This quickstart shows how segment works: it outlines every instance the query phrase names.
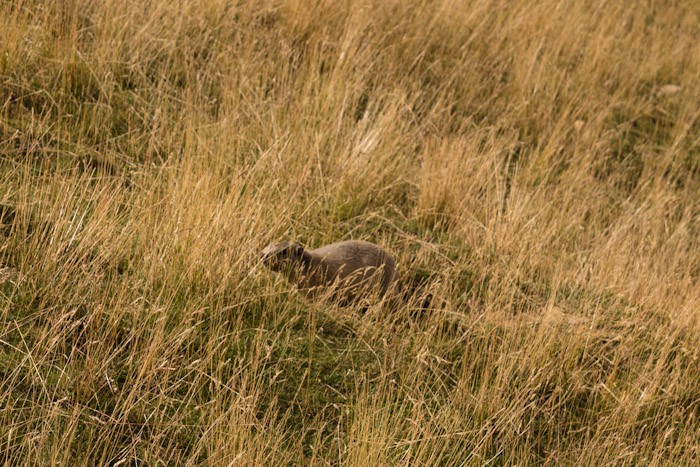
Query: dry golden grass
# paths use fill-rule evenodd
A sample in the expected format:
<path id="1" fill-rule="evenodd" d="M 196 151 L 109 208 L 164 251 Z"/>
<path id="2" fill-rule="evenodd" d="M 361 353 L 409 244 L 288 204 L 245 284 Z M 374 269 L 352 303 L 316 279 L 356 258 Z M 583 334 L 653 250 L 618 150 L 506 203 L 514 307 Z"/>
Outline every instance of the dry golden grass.
<path id="1" fill-rule="evenodd" d="M 0 264 L 0 364 L 0 458 L 6 465 L 297 465 L 660 465 L 698 465 L 700 446 L 700 3 L 669 1 L 594 2 L 569 0 L 345 1 L 122 0 L 49 2 L 29 0 L 3 2 L 0 11 Z M 412 304 L 391 311 L 379 305 L 365 313 L 305 301 L 283 280 L 258 267 L 256 251 L 279 238 L 294 238 L 312 247 L 350 237 L 380 242 L 394 253 L 404 274 L 434 294 L 434 309 L 416 318 Z"/>

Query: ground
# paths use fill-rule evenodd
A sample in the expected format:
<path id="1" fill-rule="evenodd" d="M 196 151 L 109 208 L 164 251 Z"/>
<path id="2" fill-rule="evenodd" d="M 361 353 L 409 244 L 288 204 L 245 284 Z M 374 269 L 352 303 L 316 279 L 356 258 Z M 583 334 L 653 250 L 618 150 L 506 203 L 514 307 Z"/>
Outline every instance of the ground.
<path id="1" fill-rule="evenodd" d="M 699 4 L 695 2 L 611 2 L 460 0 L 440 2 L 351 0 L 197 1 L 46 2 L 31 0 L 0 5 L 0 373 L 0 457 L 7 465 L 300 465 L 695 465 L 700 455 L 700 77 Z M 377 242 L 393 253 L 404 277 L 433 298 L 430 310 L 417 312 L 420 297 L 400 306 L 374 305 L 366 311 L 307 301 L 283 279 L 259 266 L 259 251 L 272 241 L 293 239 L 311 247 L 351 238 Z"/>

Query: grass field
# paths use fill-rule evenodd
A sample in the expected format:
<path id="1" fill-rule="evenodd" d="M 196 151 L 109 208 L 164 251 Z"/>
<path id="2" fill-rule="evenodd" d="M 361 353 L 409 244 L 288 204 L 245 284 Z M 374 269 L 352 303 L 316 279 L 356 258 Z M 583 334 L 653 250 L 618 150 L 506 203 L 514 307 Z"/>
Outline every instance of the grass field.
<path id="1" fill-rule="evenodd" d="M 106 0 L 12 1 L 0 5 L 0 459 L 6 465 L 537 465 L 698 465 L 700 456 L 700 2 L 681 1 L 327 0 Z M 283 279 L 258 265 L 258 252 L 271 241 L 291 238 L 311 247 L 349 238 L 374 241 L 392 251 L 406 280 L 434 296 L 431 310 L 416 314 L 416 300 L 394 308 L 379 303 L 367 312 L 307 301 Z"/>

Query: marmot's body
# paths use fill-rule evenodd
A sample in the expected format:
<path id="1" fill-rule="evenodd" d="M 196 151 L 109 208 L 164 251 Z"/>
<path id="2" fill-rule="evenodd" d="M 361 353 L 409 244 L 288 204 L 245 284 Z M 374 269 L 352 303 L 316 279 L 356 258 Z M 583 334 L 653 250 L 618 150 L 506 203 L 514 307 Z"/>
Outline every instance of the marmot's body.
<path id="1" fill-rule="evenodd" d="M 265 265 L 272 270 L 282 272 L 290 282 L 296 284 L 300 291 L 310 298 L 326 294 L 342 302 L 351 303 L 362 297 L 374 294 L 379 297 L 384 296 L 393 286 L 398 279 L 395 261 L 389 253 L 377 245 L 365 241 L 349 240 L 328 245 L 312 250 L 307 250 L 297 243 L 280 242 L 269 245 L 262 252 L 262 259 Z"/>

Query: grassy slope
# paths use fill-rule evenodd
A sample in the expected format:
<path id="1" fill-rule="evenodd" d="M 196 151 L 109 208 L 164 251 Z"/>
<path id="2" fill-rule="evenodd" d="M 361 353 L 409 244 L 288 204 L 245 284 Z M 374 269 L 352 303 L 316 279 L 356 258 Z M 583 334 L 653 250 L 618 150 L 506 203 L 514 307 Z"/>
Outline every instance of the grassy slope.
<path id="1" fill-rule="evenodd" d="M 463 1 L 267 1 L 14 1 L 0 6 L 0 264 L 19 271 L 0 278 L 0 459 L 9 464 L 182 463 L 402 465 L 521 464 L 693 464 L 700 455 L 700 206 L 700 9 L 695 2 Z M 255 267 L 255 253 L 269 241 L 291 237 L 313 246 L 348 237 L 378 241 L 394 251 L 406 276 L 427 281 L 438 309 L 417 320 L 409 309 L 372 309 L 365 315 L 305 301 L 279 279 Z"/>

